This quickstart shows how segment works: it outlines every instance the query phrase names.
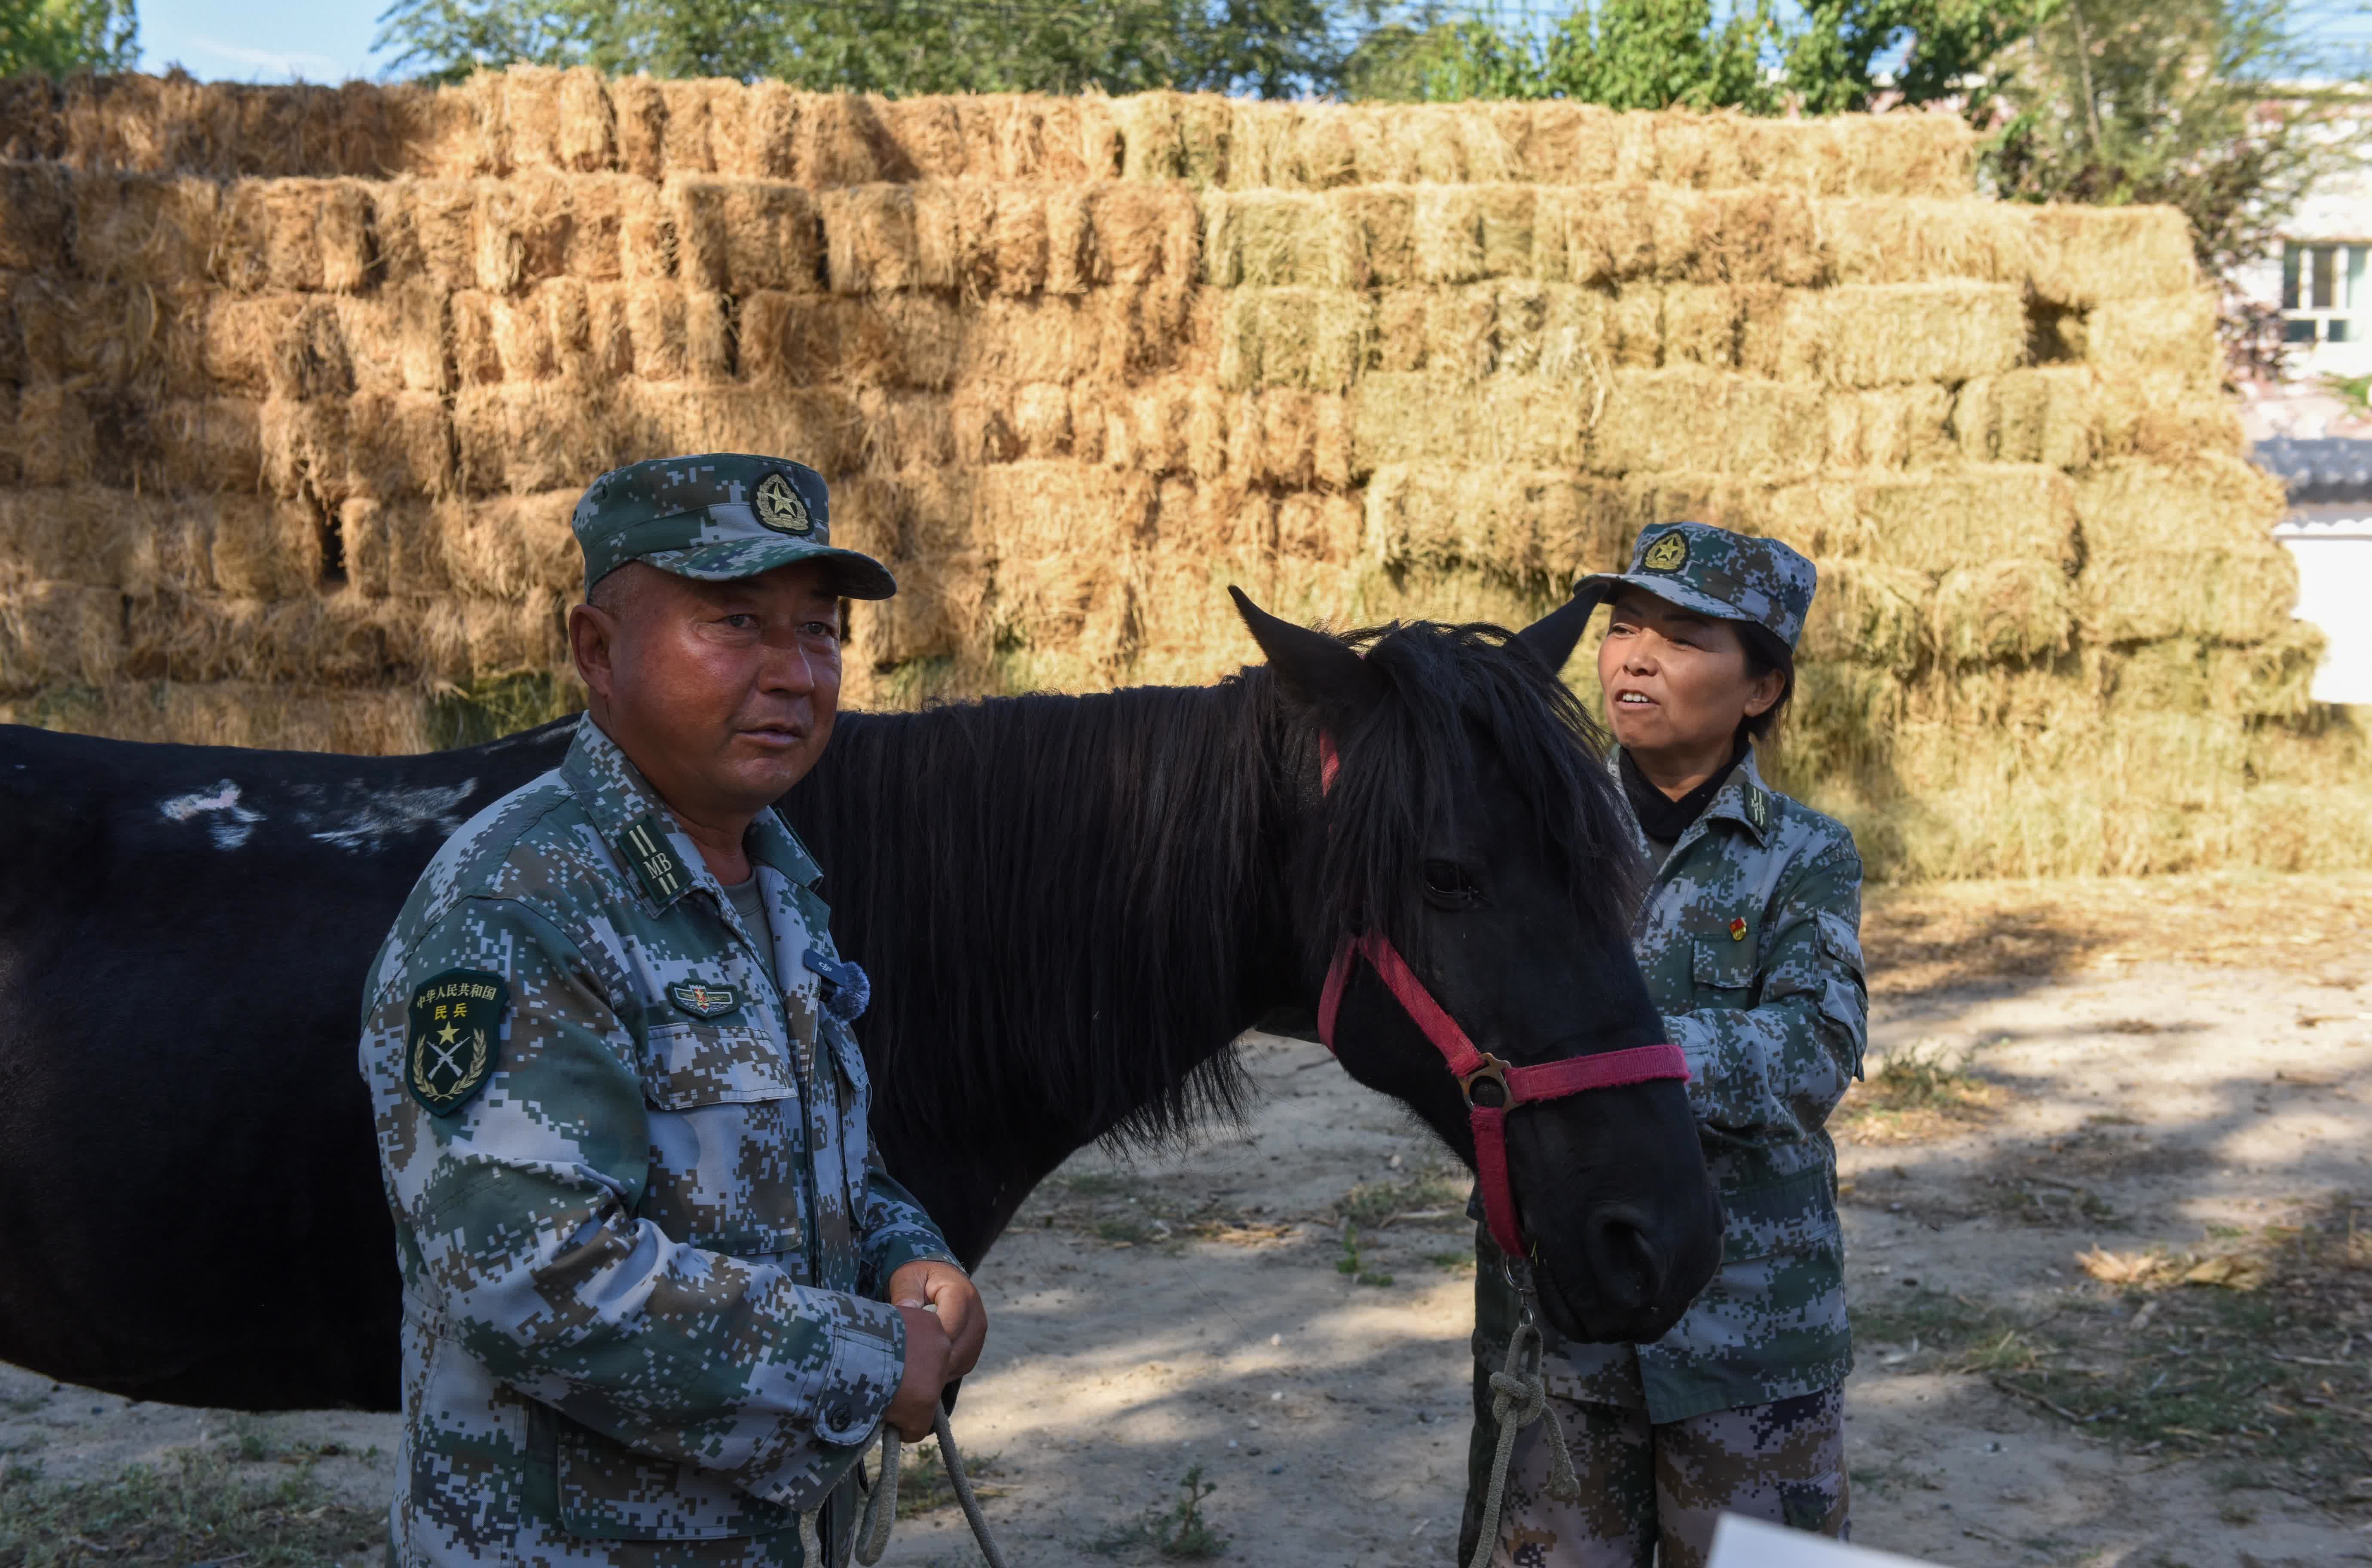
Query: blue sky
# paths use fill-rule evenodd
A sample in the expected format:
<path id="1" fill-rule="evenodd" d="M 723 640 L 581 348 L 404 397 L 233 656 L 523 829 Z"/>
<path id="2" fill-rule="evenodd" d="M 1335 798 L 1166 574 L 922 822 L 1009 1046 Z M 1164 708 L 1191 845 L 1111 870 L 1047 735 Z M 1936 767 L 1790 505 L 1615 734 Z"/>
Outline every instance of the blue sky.
<path id="1" fill-rule="evenodd" d="M 355 76 L 376 76 L 381 67 L 368 53 L 383 0 L 139 0 L 138 14 L 144 70 L 158 73 L 176 63 L 200 79 L 277 82 L 299 79 L 318 83 L 338 83 Z"/>

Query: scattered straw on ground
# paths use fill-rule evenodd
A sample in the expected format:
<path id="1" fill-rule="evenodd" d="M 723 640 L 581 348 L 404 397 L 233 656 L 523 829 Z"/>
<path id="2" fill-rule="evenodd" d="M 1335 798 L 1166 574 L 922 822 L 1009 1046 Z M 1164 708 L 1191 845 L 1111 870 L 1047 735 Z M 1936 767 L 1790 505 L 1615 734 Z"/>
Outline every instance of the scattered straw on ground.
<path id="1" fill-rule="evenodd" d="M 2063 878 L 1873 888 L 1866 900 L 1863 935 L 1873 994 L 1901 997 L 1966 984 L 2048 978 L 2096 966 L 2157 962 L 2263 967 L 2343 983 L 2372 977 L 2372 873 L 2286 875 L 2213 873 L 2131 878 Z"/>

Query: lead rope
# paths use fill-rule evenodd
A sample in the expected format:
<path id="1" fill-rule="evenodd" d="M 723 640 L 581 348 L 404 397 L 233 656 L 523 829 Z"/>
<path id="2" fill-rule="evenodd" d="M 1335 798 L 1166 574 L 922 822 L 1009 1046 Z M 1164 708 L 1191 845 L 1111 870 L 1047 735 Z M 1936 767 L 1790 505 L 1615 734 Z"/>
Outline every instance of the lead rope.
<path id="1" fill-rule="evenodd" d="M 878 1562 L 885 1551 L 895 1516 L 900 1473 L 900 1441 L 895 1432 L 884 1424 L 882 1476 L 869 1493 L 855 1550 L 856 1562 L 867 1568 Z M 1006 1568 L 962 1465 L 945 1409 L 936 1411 L 935 1429 L 942 1461 L 956 1496 L 989 1568 Z"/>
<path id="2" fill-rule="evenodd" d="M 1496 1446 L 1471 1568 L 1488 1568 L 1496 1548 L 1499 1525 L 1516 1438 L 1519 1429 L 1536 1420 L 1542 1423 L 1550 1450 L 1550 1479 L 1545 1490 L 1550 1497 L 1564 1502 L 1576 1501 L 1581 1493 L 1564 1434 L 1553 1411 L 1549 1408 L 1541 1361 L 1543 1342 L 1537 1322 L 1537 1299 L 1528 1267 L 1509 1259 L 1506 1273 L 1519 1296 L 1519 1320 L 1500 1371 L 1492 1375 L 1493 1411 L 1498 1429 Z"/>

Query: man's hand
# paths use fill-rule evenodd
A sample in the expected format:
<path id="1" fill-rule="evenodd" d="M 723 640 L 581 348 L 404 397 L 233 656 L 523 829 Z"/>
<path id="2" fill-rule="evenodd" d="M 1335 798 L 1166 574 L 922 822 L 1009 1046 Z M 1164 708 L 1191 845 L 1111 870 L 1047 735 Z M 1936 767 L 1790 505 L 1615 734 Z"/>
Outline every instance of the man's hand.
<path id="1" fill-rule="evenodd" d="M 916 1261 L 901 1267 L 891 1277 L 889 1297 L 906 1321 L 907 1356 L 900 1387 L 884 1417 L 905 1441 L 917 1442 L 932 1434 L 944 1385 L 971 1371 L 984 1344 L 986 1329 L 984 1307 L 970 1278 L 955 1265 L 936 1261 Z"/>
<path id="2" fill-rule="evenodd" d="M 985 1309 L 978 1292 L 969 1276 L 954 1264 L 936 1261 L 915 1261 L 898 1269 L 891 1277 L 888 1299 L 898 1307 L 926 1307 L 934 1312 L 952 1345 L 946 1378 L 949 1381 L 965 1376 L 974 1369 L 984 1345 L 986 1330 Z"/>
<path id="3" fill-rule="evenodd" d="M 948 1380 L 952 1344 L 935 1315 L 920 1307 L 899 1306 L 906 1329 L 906 1353 L 901 1383 L 884 1415 L 885 1422 L 906 1442 L 916 1443 L 933 1434 L 942 1390 Z"/>

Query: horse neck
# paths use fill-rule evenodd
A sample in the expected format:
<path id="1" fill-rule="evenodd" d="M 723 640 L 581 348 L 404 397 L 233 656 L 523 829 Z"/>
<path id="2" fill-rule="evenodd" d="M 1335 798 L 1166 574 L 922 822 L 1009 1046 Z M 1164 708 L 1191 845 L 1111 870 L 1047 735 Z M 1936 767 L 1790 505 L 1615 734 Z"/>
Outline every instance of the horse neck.
<path id="1" fill-rule="evenodd" d="M 1234 1108 L 1241 1086 L 1226 1046 L 1265 1013 L 1293 999 L 1297 982 L 1284 879 L 1295 813 L 1275 702 L 1263 673 L 1254 672 L 1211 688 L 1144 688 L 1092 696 L 1006 698 L 903 715 L 850 715 L 815 774 L 785 805 L 826 870 L 837 936 L 875 979 L 874 1005 L 860 1027 L 878 1086 L 877 1121 L 895 1167 L 899 1145 L 1018 1164 L 995 1179 L 1019 1183 L 1009 1204 L 1074 1149 L 1104 1136 L 1157 1141 L 1181 1132 L 1202 1112 Z"/>

